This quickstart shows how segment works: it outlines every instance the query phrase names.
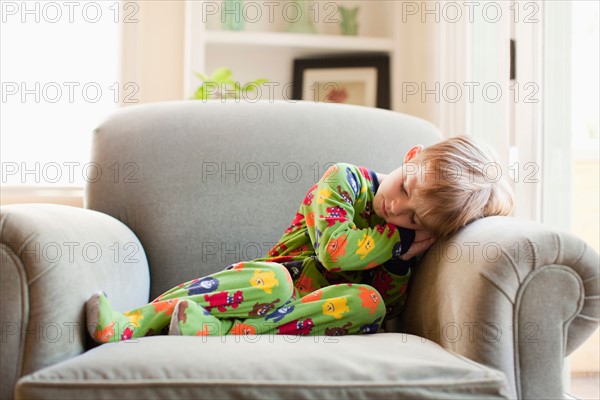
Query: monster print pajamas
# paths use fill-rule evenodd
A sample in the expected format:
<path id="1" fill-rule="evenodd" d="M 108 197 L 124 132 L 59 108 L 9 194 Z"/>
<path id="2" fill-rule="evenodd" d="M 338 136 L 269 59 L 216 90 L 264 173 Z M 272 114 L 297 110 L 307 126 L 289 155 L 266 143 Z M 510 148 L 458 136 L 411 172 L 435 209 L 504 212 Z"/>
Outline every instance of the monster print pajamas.
<path id="1" fill-rule="evenodd" d="M 230 265 L 225 270 L 178 285 L 146 305 L 124 313 L 113 310 L 105 294 L 97 293 L 86 303 L 89 329 L 95 340 L 101 343 L 163 333 L 192 335 L 261 334 L 330 335 L 373 333 L 378 331 L 384 319 L 397 316 L 402 309 L 414 259 L 406 261 L 400 259 L 414 239 L 414 231 L 388 224 L 373 212 L 373 199 L 379 185 L 375 172 L 366 168 L 346 163 L 337 163 L 328 169 L 319 182 L 309 189 L 292 222 L 276 245 L 262 258 Z"/>

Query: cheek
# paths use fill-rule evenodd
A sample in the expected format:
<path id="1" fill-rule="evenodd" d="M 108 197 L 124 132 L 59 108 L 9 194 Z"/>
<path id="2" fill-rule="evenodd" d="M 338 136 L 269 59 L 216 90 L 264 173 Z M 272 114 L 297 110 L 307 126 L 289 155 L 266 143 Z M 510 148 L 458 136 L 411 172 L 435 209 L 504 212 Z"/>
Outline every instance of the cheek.
<path id="1" fill-rule="evenodd" d="M 384 218 L 383 211 L 383 201 L 384 195 L 379 195 L 374 198 L 373 203 L 373 208 L 377 215 L 381 217 L 382 218 Z"/>
<path id="2" fill-rule="evenodd" d="M 381 202 L 382 202 L 381 198 L 382 197 L 377 194 L 376 194 L 373 200 L 373 209 L 377 212 L 380 210 L 381 206 Z"/>
<path id="3" fill-rule="evenodd" d="M 383 197 L 382 191 L 378 190 L 374 197 L 373 202 L 374 207 L 377 207 L 381 205 Z"/>

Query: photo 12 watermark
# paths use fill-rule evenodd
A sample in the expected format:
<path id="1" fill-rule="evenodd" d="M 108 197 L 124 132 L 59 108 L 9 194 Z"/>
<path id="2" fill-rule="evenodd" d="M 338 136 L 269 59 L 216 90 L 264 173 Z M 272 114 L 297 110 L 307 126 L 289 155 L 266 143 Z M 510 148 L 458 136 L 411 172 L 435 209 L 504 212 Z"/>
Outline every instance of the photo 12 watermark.
<path id="1" fill-rule="evenodd" d="M 48 264 L 75 264 L 81 262 L 93 264 L 107 263 L 122 264 L 134 264 L 145 262 L 145 258 L 144 251 L 138 243 L 134 242 L 125 242 L 101 243 L 94 241 L 53 241 L 47 242 L 33 241 L 29 241 L 25 243 L 16 243 L 6 242 L 1 245 L 11 249 L 11 252 L 4 252 L 2 254 L 2 263 L 9 262 L 10 253 L 17 254 L 23 263 Z"/>
<path id="2" fill-rule="evenodd" d="M 26 337 L 34 343 L 49 343 L 51 344 L 61 342 L 73 343 L 79 340 L 80 329 L 81 325 L 77 322 L 61 321 L 43 321 L 32 324 L 26 323 L 3 321 L 1 328 L 1 342 L 3 345 L 9 342 L 9 339 Z"/>
<path id="3" fill-rule="evenodd" d="M 203 1 L 201 4 L 202 22 L 206 23 L 211 19 L 216 19 L 223 23 L 232 18 L 237 23 L 244 22 L 249 24 L 260 23 L 274 23 L 280 20 L 291 24 L 296 23 L 304 19 L 308 20 L 315 24 L 321 23 L 328 24 L 338 24 L 341 20 L 339 8 L 344 3 L 332 1 L 318 1 L 308 2 L 284 1 L 236 1 L 232 2 L 222 1 Z"/>
<path id="4" fill-rule="evenodd" d="M 236 262 L 239 260 L 252 260 L 263 257 L 277 244 L 274 242 L 222 242 L 206 241 L 201 244 L 201 256 L 202 262 L 206 262 L 215 261 L 223 263 L 232 262 Z"/>
<path id="5" fill-rule="evenodd" d="M 78 82 L 74 81 L 64 82 L 19 82 L 3 81 L 1 89 L 2 97 L 1 99 L 2 103 L 46 103 L 50 104 L 61 103 L 87 103 L 94 104 L 103 101 L 111 101 L 117 104 L 122 103 L 139 103 L 138 97 L 139 87 L 137 83 L 129 82 L 122 84 L 118 82 L 111 83 L 110 85 L 97 82 Z"/>
<path id="6" fill-rule="evenodd" d="M 538 335 L 540 331 L 539 323 L 531 321 L 504 326 L 497 322 L 491 321 L 463 321 L 461 322 L 447 322 L 443 323 L 435 322 L 425 326 L 420 327 L 421 341 L 432 340 L 436 342 L 455 343 L 467 341 L 469 343 L 479 342 L 496 343 L 500 342 L 505 335 L 510 335 L 503 339 L 512 341 L 517 339 L 518 343 L 539 343 Z"/>
<path id="7" fill-rule="evenodd" d="M 486 1 L 403 1 L 401 7 L 401 23 L 418 22 L 424 23 L 431 22 L 439 23 L 444 22 L 453 24 L 460 23 L 481 23 L 496 24 L 509 19 L 515 23 L 540 23 L 541 8 L 537 2 L 516 1 L 511 4 L 508 2 Z"/>
<path id="8" fill-rule="evenodd" d="M 440 103 L 457 103 L 463 101 L 471 104 L 480 102 L 489 103 L 497 103 L 510 94 L 509 101 L 516 103 L 539 103 L 539 96 L 540 88 L 538 83 L 534 82 L 527 82 L 523 83 L 515 82 L 504 88 L 500 83 L 491 81 L 485 82 L 478 82 L 474 81 L 466 82 L 443 82 L 402 82 L 401 89 L 401 95 L 402 103 L 413 102 L 417 101 L 423 103 L 431 102 Z"/>
<path id="9" fill-rule="evenodd" d="M 514 263 L 534 263 L 539 259 L 541 252 L 539 244 L 532 241 L 528 241 L 520 242 L 516 241 L 509 245 L 500 243 L 493 241 L 484 242 L 472 241 L 449 241 L 442 247 L 438 247 L 434 246 L 428 250 L 428 254 L 437 262 L 443 261 L 452 264 L 465 263 L 465 265 L 471 265 L 477 260 L 482 260 L 489 264 L 499 263 L 503 260 Z"/>
<path id="10" fill-rule="evenodd" d="M 122 163 L 116 162 L 103 168 L 101 164 L 94 162 L 89 162 L 85 163 L 74 161 L 52 162 L 25 162 L 5 161 L 1 163 L 1 180 L 2 184 L 13 183 L 17 182 L 23 184 L 72 184 L 80 181 L 80 177 L 87 184 L 100 182 L 102 180 L 107 180 L 113 183 L 136 184 L 140 182 L 139 175 L 140 168 L 138 163 L 134 162 L 126 162 Z"/>
<path id="11" fill-rule="evenodd" d="M 66 23 L 72 24 L 79 23 L 95 24 L 104 22 L 125 23 L 139 23 L 139 6 L 138 2 L 98 1 L 2 1 L 0 6 L 2 23 L 45 23 L 49 24 Z"/>
<path id="12" fill-rule="evenodd" d="M 330 167 L 336 163 L 328 162 L 323 163 L 315 162 L 309 165 L 294 161 L 281 162 L 277 161 L 251 162 L 226 162 L 206 161 L 201 163 L 201 180 L 203 183 L 212 182 L 218 182 L 222 183 L 233 182 L 238 183 L 242 182 L 249 183 L 253 183 L 264 182 L 273 183 L 277 181 L 282 181 L 288 183 L 297 183 L 305 176 L 310 177 L 312 181 L 317 182 Z"/>

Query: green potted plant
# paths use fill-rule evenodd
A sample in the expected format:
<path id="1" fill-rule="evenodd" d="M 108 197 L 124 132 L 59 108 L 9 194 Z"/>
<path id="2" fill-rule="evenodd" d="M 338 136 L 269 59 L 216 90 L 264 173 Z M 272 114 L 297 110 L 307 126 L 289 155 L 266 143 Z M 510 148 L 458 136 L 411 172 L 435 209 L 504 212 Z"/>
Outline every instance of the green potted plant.
<path id="1" fill-rule="evenodd" d="M 194 73 L 202 82 L 191 98 L 199 100 L 218 99 L 233 99 L 238 100 L 247 94 L 256 91 L 261 84 L 268 82 L 268 79 L 260 78 L 247 83 L 242 86 L 239 82 L 234 80 L 232 72 L 229 68 L 223 67 L 219 67 L 212 72 L 210 76 L 197 72 Z"/>

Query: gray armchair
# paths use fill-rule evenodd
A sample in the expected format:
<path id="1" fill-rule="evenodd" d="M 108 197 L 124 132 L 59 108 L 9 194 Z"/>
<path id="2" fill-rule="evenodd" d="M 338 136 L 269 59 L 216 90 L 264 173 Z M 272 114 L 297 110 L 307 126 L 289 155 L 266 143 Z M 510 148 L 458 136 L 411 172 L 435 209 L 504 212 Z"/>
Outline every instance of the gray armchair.
<path id="1" fill-rule="evenodd" d="M 449 239 L 437 242 L 427 253 L 413 275 L 405 313 L 382 334 L 334 337 L 260 336 L 189 337 L 155 336 L 97 346 L 89 340 L 85 324 L 84 303 L 94 291 L 105 290 L 115 308 L 124 311 L 145 303 L 179 283 L 217 271 L 234 262 L 262 256 L 287 228 L 302 198 L 332 162 L 344 161 L 388 172 L 400 165 L 404 153 L 414 144 L 430 145 L 442 139 L 435 127 L 416 118 L 384 110 L 352 106 L 298 102 L 233 103 L 180 101 L 127 107 L 112 115 L 94 133 L 91 160 L 103 174 L 86 186 L 84 209 L 53 205 L 14 205 L 1 208 L 0 233 L 2 258 L 1 277 L 2 361 L 0 398 L 94 398 L 560 398 L 563 359 L 599 327 L 599 255 L 578 238 L 537 223 L 506 217 L 485 218 L 469 225 Z"/>

